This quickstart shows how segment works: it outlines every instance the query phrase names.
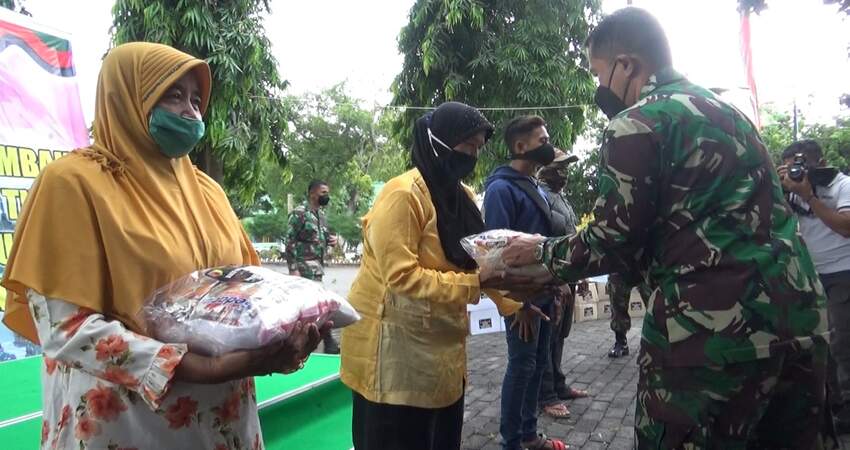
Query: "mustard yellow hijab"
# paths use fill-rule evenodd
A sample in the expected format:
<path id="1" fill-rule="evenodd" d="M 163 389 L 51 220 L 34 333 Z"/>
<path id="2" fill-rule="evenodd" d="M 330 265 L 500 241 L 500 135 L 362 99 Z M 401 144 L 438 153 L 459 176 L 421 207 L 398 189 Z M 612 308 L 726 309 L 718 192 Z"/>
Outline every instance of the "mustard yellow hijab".
<path id="1" fill-rule="evenodd" d="M 30 288 L 43 295 L 62 299 L 119 320 L 134 331 L 144 331 L 137 315 L 146 298 L 158 288 L 194 270 L 226 264 L 258 264 L 258 258 L 220 186 L 193 166 L 188 157 L 169 159 L 162 155 L 148 132 L 149 113 L 168 88 L 190 70 L 197 76 L 202 96 L 201 112 L 205 112 L 209 101 L 211 77 L 207 63 L 165 45 L 138 42 L 122 45 L 111 50 L 104 60 L 98 80 L 93 145 L 76 151 L 49 165 L 35 181 L 17 225 L 15 239 L 2 282 L 7 291 L 6 326 L 33 342 L 39 342 L 27 305 L 26 290 Z"/>

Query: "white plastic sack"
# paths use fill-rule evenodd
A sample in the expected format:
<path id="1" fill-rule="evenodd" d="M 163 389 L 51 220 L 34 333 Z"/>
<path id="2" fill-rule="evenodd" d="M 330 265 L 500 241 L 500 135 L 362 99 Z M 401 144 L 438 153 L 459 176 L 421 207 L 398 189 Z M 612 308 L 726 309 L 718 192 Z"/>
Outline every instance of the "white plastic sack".
<path id="1" fill-rule="evenodd" d="M 149 335 L 164 342 L 188 344 L 191 351 L 206 355 L 217 355 L 240 349 L 254 349 L 287 338 L 297 322 L 321 325 L 330 319 L 337 328 L 349 325 L 361 318 L 346 299 L 324 288 L 321 284 L 304 278 L 285 275 L 258 266 L 229 266 L 197 271 L 183 277 L 159 289 L 148 299 L 142 311 Z"/>

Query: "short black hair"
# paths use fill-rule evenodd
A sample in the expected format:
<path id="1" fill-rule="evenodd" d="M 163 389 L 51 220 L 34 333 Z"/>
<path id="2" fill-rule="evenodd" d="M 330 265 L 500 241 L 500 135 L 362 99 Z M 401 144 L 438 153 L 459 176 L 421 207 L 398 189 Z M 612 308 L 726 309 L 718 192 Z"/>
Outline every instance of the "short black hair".
<path id="1" fill-rule="evenodd" d="M 651 69 L 656 70 L 672 65 L 672 58 L 669 43 L 663 29 L 657 19 L 645 10 L 633 7 L 629 7 L 619 10 L 605 17 L 589 35 L 585 44 L 595 58 L 612 58 L 618 54 L 637 54 L 653 65 Z"/>
<path id="2" fill-rule="evenodd" d="M 546 126 L 546 122 L 542 117 L 534 115 L 525 115 L 514 118 L 506 125 L 504 135 L 505 142 L 511 155 L 514 151 L 514 144 L 519 140 L 527 135 L 537 128 Z"/>
<path id="3" fill-rule="evenodd" d="M 800 153 L 804 154 L 809 164 L 818 164 L 823 158 L 823 151 L 820 145 L 816 141 L 809 139 L 804 140 L 800 140 L 793 143 L 784 149 L 782 153 L 782 160 L 793 158 L 796 154 Z"/>
<path id="4" fill-rule="evenodd" d="M 321 186 L 329 186 L 327 182 L 321 180 L 315 179 L 310 182 L 308 186 L 307 193 L 308 195 L 315 189 Z"/>

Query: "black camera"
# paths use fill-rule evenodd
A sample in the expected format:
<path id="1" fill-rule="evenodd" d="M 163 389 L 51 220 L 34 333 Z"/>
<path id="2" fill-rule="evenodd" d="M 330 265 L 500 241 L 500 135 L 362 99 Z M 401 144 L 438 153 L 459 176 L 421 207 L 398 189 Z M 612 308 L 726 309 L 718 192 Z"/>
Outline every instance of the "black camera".
<path id="1" fill-rule="evenodd" d="M 793 158 L 793 162 L 788 169 L 788 177 L 792 180 L 797 182 L 801 182 L 806 176 L 807 171 L 806 166 L 806 156 L 802 153 L 796 153 Z"/>

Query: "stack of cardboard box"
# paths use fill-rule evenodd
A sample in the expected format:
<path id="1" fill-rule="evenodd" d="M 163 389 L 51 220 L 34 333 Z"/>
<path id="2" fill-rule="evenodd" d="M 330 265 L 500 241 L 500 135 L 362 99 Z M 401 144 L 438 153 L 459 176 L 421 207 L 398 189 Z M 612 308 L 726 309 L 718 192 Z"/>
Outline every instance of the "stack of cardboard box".
<path id="1" fill-rule="evenodd" d="M 585 280 L 577 285 L 576 301 L 574 315 L 574 322 L 580 322 L 600 319 L 608 320 L 612 317 L 611 294 L 611 288 L 606 275 Z M 645 314 L 645 310 L 643 302 L 636 288 L 631 291 L 628 307 L 629 313 L 632 318 L 641 317 Z"/>
<path id="2" fill-rule="evenodd" d="M 589 282 L 587 279 L 577 284 L 575 296 L 574 322 L 583 322 L 593 320 L 597 320 L 600 316 L 600 302 L 599 291 L 597 287 L 597 283 Z"/>

